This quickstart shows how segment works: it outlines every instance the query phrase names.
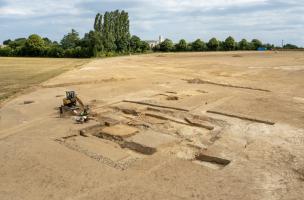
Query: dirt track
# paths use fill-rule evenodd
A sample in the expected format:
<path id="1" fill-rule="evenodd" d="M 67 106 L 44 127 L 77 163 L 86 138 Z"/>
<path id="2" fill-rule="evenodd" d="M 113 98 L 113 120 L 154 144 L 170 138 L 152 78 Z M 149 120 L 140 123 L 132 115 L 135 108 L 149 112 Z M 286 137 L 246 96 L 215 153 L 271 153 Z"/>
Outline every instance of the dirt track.
<path id="1" fill-rule="evenodd" d="M 42 84 L 35 92 L 15 98 L 0 109 L 0 199 L 167 199 L 246 199 L 269 200 L 302 199 L 304 195 L 304 58 L 303 52 L 242 52 L 208 53 L 157 54 L 94 60 L 80 69 L 69 71 Z M 76 125 L 71 118 L 58 118 L 57 108 L 61 103 L 65 90 L 75 90 L 84 102 L 90 105 L 97 114 L 96 120 L 84 125 Z M 101 130 L 90 129 L 88 137 L 79 136 L 79 130 L 101 123 L 105 117 L 112 118 L 130 128 L 122 131 L 117 128 L 115 133 L 125 134 L 129 132 L 136 135 L 122 143 L 109 140 L 103 135 L 96 135 Z M 135 152 L 132 145 L 137 142 L 150 147 L 140 147 L 142 152 Z M 203 161 L 197 159 L 202 152 L 211 156 Z M 123 100 L 146 103 L 148 105 L 125 102 Z M 131 126 L 139 130 L 139 133 L 132 132 Z M 24 101 L 34 101 L 30 104 L 24 104 Z M 221 115 L 216 113 L 226 113 L 229 115 Z M 260 123 L 265 121 L 271 124 Z M 144 136 L 150 139 L 139 138 Z"/>

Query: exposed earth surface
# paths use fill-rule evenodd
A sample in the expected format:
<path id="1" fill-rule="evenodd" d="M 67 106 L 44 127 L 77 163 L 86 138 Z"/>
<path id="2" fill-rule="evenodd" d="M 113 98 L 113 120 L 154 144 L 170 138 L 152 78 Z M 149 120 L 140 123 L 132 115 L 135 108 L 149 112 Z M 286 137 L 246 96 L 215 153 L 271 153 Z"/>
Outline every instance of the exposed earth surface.
<path id="1" fill-rule="evenodd" d="M 10 200 L 63 199 L 195 199 L 218 200 L 222 199 L 247 200 L 303 200 L 304 191 L 304 52 L 230 52 L 228 53 L 198 53 L 154 54 L 103 59 L 95 59 L 82 66 L 59 75 L 44 82 L 28 93 L 17 96 L 3 105 L 0 110 L 0 199 Z M 58 108 L 62 103 L 66 91 L 74 90 L 85 104 L 90 106 L 92 118 L 88 123 L 76 124 L 72 116 L 59 117 Z"/>

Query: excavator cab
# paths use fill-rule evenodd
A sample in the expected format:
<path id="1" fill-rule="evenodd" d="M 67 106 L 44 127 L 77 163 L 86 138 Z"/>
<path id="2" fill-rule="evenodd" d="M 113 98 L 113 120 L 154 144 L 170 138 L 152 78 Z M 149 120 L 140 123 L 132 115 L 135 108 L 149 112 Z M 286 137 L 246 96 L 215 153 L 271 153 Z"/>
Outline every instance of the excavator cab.
<path id="1" fill-rule="evenodd" d="M 74 118 L 75 118 L 76 123 L 84 123 L 88 121 L 89 119 L 90 110 L 88 105 L 84 105 L 80 98 L 78 98 L 75 92 L 76 91 L 66 91 L 66 96 L 63 100 L 63 106 L 62 104 L 59 108 L 60 113 L 60 117 L 63 117 L 65 112 L 67 112 L 75 116 Z"/>
<path id="2" fill-rule="evenodd" d="M 76 95 L 75 91 L 66 91 L 66 98 L 68 99 L 72 99 L 76 97 Z"/>
<path id="3" fill-rule="evenodd" d="M 74 115 L 74 119 L 76 123 L 80 123 L 80 124 L 88 122 L 90 113 L 90 109 L 88 105 L 84 105 L 84 104 L 81 100 L 76 94 L 75 91 L 66 91 L 66 96 L 63 100 L 63 105 L 62 105 L 59 107 L 60 117 L 64 117 L 65 115 L 65 113 L 69 113 L 70 115 Z"/>
<path id="4" fill-rule="evenodd" d="M 75 91 L 66 91 L 66 98 L 63 99 L 63 106 L 68 106 L 66 107 L 72 108 L 77 106 L 77 97 Z"/>

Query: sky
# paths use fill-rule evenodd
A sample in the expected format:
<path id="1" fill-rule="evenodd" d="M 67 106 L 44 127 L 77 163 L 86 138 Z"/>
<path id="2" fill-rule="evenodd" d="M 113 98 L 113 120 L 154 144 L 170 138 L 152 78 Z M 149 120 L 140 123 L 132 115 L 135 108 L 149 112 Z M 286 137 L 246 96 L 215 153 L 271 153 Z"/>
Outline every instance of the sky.
<path id="1" fill-rule="evenodd" d="M 119 9 L 129 12 L 131 27 L 131 34 L 139 36 L 145 40 L 157 39 L 159 35 L 177 41 L 182 38 L 188 41 L 192 41 L 199 38 L 207 42 L 212 36 L 222 40 L 231 35 L 237 40 L 244 38 L 250 40 L 256 38 L 260 39 L 265 43 L 271 43 L 277 45 L 281 45 L 283 39 L 285 43 L 292 43 L 300 46 L 304 46 L 304 0 L 88 0 L 84 1 L 78 0 L 0 0 L 0 41 L 22 37 L 27 37 L 31 34 L 35 33 L 48 38 L 59 41 L 68 32 L 73 28 L 75 29 L 82 35 L 92 29 L 93 23 L 96 13 Z"/>

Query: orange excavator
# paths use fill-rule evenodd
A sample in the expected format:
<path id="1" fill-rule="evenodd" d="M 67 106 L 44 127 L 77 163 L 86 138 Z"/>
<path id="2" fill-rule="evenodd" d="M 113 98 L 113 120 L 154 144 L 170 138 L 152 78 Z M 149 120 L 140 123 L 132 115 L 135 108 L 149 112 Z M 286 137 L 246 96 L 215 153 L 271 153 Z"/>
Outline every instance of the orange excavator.
<path id="1" fill-rule="evenodd" d="M 66 91 L 66 96 L 63 100 L 63 105 L 59 106 L 60 116 L 62 116 L 67 112 L 72 113 L 74 116 L 75 114 L 75 121 L 81 123 L 87 122 L 89 118 L 88 119 L 89 111 L 89 106 L 85 106 L 83 102 L 81 100 L 76 94 L 75 91 Z"/>

